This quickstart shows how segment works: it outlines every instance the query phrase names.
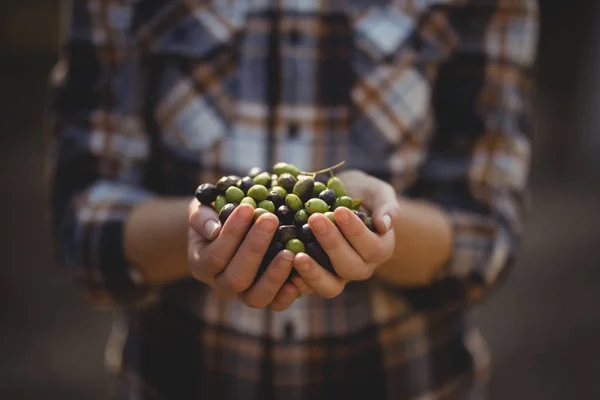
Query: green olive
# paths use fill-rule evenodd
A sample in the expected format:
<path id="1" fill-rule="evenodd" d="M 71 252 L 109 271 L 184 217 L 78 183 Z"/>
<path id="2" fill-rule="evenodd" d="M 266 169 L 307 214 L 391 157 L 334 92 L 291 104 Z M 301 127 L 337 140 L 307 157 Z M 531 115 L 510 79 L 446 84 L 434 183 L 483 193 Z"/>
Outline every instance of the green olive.
<path id="1" fill-rule="evenodd" d="M 298 180 L 293 189 L 293 193 L 297 195 L 300 198 L 306 200 L 310 198 L 312 194 L 314 186 L 314 181 L 312 177 L 305 177 L 304 179 Z"/>
<path id="2" fill-rule="evenodd" d="M 283 187 L 276 185 L 274 186 L 272 186 L 270 190 L 278 192 L 282 198 L 285 198 L 286 194 L 287 196 L 287 192 Z"/>
<path id="3" fill-rule="evenodd" d="M 257 208 L 257 204 L 253 198 L 251 197 L 245 197 L 241 200 L 240 204 L 242 204 L 243 203 L 252 205 L 253 208 Z"/>
<path id="4" fill-rule="evenodd" d="M 337 197 L 331 210 L 334 210 L 339 207 L 345 207 L 350 209 L 352 206 L 352 199 L 348 196 Z"/>
<path id="5" fill-rule="evenodd" d="M 347 194 L 346 190 L 344 185 L 340 179 L 336 177 L 331 177 L 333 178 L 330 178 L 327 184 L 327 188 L 334 190 L 335 194 L 336 192 L 336 197 L 340 197 L 348 195 Z"/>
<path id="6" fill-rule="evenodd" d="M 260 202 L 268 198 L 268 190 L 265 186 L 261 185 L 253 185 L 248 191 L 248 195 L 257 201 Z"/>
<path id="7" fill-rule="evenodd" d="M 254 177 L 253 180 L 255 184 L 260 185 L 267 187 L 269 186 L 272 180 L 270 174 L 266 172 L 263 172 Z"/>
<path id="8" fill-rule="evenodd" d="M 285 202 L 288 207 L 293 211 L 297 211 L 301 209 L 302 207 L 302 202 L 300 198 L 296 195 L 291 193 L 285 197 Z"/>
<path id="9" fill-rule="evenodd" d="M 264 200 L 258 203 L 258 208 L 264 209 L 272 213 L 274 213 L 275 209 L 274 203 L 272 201 L 266 200 Z"/>
<path id="10" fill-rule="evenodd" d="M 318 197 L 321 192 L 327 189 L 327 187 L 324 183 L 316 181 L 314 184 L 313 192 L 313 196 L 316 197 Z"/>
<path id="11" fill-rule="evenodd" d="M 244 192 L 239 188 L 234 186 L 230 186 L 226 191 L 226 197 L 229 203 L 240 203 L 241 201 L 245 196 Z"/>
<path id="12" fill-rule="evenodd" d="M 220 212 L 224 205 L 228 203 L 226 196 L 222 195 L 218 195 L 216 199 L 215 198 L 214 207 L 215 211 L 218 213 Z"/>
<path id="13" fill-rule="evenodd" d="M 306 211 L 310 214 L 319 213 L 324 213 L 329 211 L 329 206 L 322 200 L 317 198 L 313 198 L 313 199 L 308 200 L 305 204 Z"/>
<path id="14" fill-rule="evenodd" d="M 281 175 L 285 173 L 289 173 L 295 177 L 300 173 L 299 169 L 295 166 L 294 165 L 282 162 L 278 162 L 280 163 L 276 163 L 273 167 L 273 172 L 277 174 L 277 175 Z"/>
<path id="15" fill-rule="evenodd" d="M 307 222 L 309 215 L 307 211 L 303 209 L 300 209 L 295 213 L 294 218 L 294 222 L 299 225 L 303 225 Z"/>
<path id="16" fill-rule="evenodd" d="M 295 254 L 297 254 L 305 251 L 305 247 L 303 243 L 303 242 L 298 239 L 290 239 L 286 244 L 286 249 L 290 251 Z"/>
<path id="17" fill-rule="evenodd" d="M 326 212 L 324 214 L 331 222 L 337 226 L 336 219 L 335 221 L 334 213 L 330 211 Z"/>
<path id="18" fill-rule="evenodd" d="M 261 215 L 269 213 L 270 212 L 262 208 L 257 208 L 254 210 L 253 221 L 256 222 L 257 220 Z"/>
<path id="19" fill-rule="evenodd" d="M 278 186 L 280 186 L 284 188 L 287 192 L 292 192 L 295 185 L 297 181 L 296 177 L 289 173 L 283 173 L 285 174 L 281 174 L 278 178 Z"/>

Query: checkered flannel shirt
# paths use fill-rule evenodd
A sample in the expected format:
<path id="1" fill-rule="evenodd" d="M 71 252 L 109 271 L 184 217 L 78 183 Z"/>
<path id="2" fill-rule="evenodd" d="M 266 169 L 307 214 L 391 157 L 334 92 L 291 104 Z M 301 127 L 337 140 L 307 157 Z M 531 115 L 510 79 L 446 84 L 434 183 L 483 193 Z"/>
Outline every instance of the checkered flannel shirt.
<path id="1" fill-rule="evenodd" d="M 514 261 L 523 227 L 531 149 L 531 70 L 535 59 L 539 7 L 535 0 L 181 0 L 79 0 L 67 7 L 67 22 L 59 60 L 51 75 L 49 179 L 55 231 L 62 263 L 70 267 L 96 304 L 112 300 L 118 313 L 106 353 L 109 369 L 120 377 L 122 393 L 133 399 L 327 399 L 336 398 L 457 399 L 488 376 L 489 361 L 484 342 L 465 320 L 465 311 L 496 287 Z M 400 195 L 432 201 L 447 210 L 453 223 L 454 246 L 451 258 L 437 281 L 427 288 L 411 289 L 391 286 L 376 279 L 350 284 L 337 299 L 301 298 L 283 313 L 251 309 L 236 301 L 219 300 L 204 286 L 189 279 L 161 286 L 145 284 L 143 275 L 122 254 L 123 223 L 134 206 L 155 196 L 190 196 L 199 183 L 214 181 L 223 174 L 244 174 L 252 166 L 267 168 L 281 159 L 313 171 L 341 161 L 391 183 Z"/>

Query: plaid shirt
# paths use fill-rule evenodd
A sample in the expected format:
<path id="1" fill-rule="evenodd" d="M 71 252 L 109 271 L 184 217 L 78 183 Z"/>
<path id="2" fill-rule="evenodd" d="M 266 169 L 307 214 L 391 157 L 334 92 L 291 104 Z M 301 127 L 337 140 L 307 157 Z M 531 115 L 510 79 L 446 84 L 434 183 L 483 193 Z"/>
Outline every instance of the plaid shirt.
<path id="1" fill-rule="evenodd" d="M 455 399 L 487 378 L 489 361 L 484 342 L 466 321 L 465 311 L 500 282 L 514 260 L 523 226 L 531 148 L 531 68 L 534 63 L 538 25 L 536 0 L 222 0 L 83 0 L 71 2 L 60 60 L 52 73 L 50 175 L 54 224 L 62 262 L 73 270 L 95 303 L 111 300 L 119 306 L 106 355 L 110 369 L 123 379 L 122 393 L 133 399 L 255 399 L 284 398 Z M 199 183 L 213 181 L 224 174 L 244 174 L 252 166 L 267 168 L 281 159 L 312 171 L 346 160 L 347 164 L 390 182 L 400 195 L 430 200 L 447 210 L 454 225 L 454 253 L 439 278 L 430 287 L 415 289 L 393 287 L 376 279 L 350 284 L 338 298 L 326 300 L 311 296 L 297 300 L 286 312 L 251 309 L 238 302 L 218 300 L 208 288 L 189 279 L 163 286 L 146 285 L 141 273 L 122 255 L 122 224 L 134 206 L 155 196 L 190 196 Z"/>

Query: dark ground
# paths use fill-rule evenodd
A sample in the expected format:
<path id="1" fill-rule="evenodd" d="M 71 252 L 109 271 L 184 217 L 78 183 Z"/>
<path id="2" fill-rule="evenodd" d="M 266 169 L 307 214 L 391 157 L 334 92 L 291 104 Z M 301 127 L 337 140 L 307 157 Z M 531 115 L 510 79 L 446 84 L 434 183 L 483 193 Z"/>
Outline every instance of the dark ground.
<path id="1" fill-rule="evenodd" d="M 538 153 L 532 178 L 533 205 L 522 255 L 508 282 L 473 314 L 494 352 L 495 366 L 491 399 L 540 400 L 587 399 L 600 398 L 600 241 L 600 187 L 597 173 L 580 178 L 575 168 L 580 157 L 570 150 L 578 134 L 572 128 L 578 90 L 574 80 L 577 64 L 569 61 L 582 54 L 582 41 L 568 41 L 561 32 L 570 28 L 570 37 L 584 37 L 590 20 L 590 8 L 562 10 L 549 3 L 544 12 L 544 26 L 551 27 L 541 41 L 538 107 Z M 47 71 L 54 61 L 54 54 L 33 52 L 0 55 L 0 81 L 3 131 L 0 135 L 0 255 L 0 399 L 103 399 L 106 392 L 103 352 L 111 314 L 91 311 L 68 279 L 53 265 L 44 219 L 45 202 L 42 185 L 41 95 Z M 571 21 L 565 29 L 564 20 Z"/>

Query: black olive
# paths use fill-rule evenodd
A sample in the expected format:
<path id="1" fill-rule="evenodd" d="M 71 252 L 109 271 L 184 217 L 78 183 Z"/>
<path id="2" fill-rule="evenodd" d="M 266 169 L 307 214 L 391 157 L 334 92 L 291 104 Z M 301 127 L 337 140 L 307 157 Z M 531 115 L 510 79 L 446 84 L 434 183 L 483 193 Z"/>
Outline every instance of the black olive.
<path id="1" fill-rule="evenodd" d="M 281 251 L 285 249 L 285 245 L 275 238 L 271 242 L 262 260 L 254 280 L 255 283 L 266 270 L 270 264 L 274 259 Z"/>
<path id="2" fill-rule="evenodd" d="M 293 239 L 297 238 L 297 231 L 295 226 L 293 225 L 282 225 L 278 227 L 277 232 L 278 237 L 281 242 L 285 244 L 286 243 L 290 240 Z"/>
<path id="3" fill-rule="evenodd" d="M 335 192 L 331 189 L 328 189 L 323 191 L 319 194 L 318 198 L 324 201 L 327 205 L 332 206 L 336 200 L 336 196 Z"/>
<path id="4" fill-rule="evenodd" d="M 306 253 L 312 258 L 320 265 L 328 271 L 336 275 L 337 275 L 327 254 L 318 243 L 313 241 L 306 245 Z"/>
<path id="5" fill-rule="evenodd" d="M 276 208 L 278 208 L 284 204 L 284 200 L 282 196 L 276 191 L 270 191 L 267 197 L 267 200 L 272 201 Z"/>
<path id="6" fill-rule="evenodd" d="M 224 206 L 221 209 L 219 213 L 219 219 L 221 223 L 221 224 L 225 224 L 226 221 L 238 205 L 239 204 L 233 203 L 229 203 Z"/>
<path id="7" fill-rule="evenodd" d="M 293 224 L 294 212 L 286 205 L 282 205 L 276 210 L 276 214 L 279 219 L 281 225 L 289 225 Z"/>
<path id="8" fill-rule="evenodd" d="M 244 177 L 237 182 L 237 186 L 246 194 L 251 187 L 255 185 L 255 182 L 249 177 Z"/>
<path id="9" fill-rule="evenodd" d="M 367 214 L 365 212 L 361 211 L 354 211 L 354 214 L 364 223 L 365 223 L 367 218 Z"/>
<path id="10" fill-rule="evenodd" d="M 219 190 L 224 193 L 229 187 L 234 186 L 236 185 L 238 180 L 231 179 L 233 178 L 229 176 L 225 176 L 223 177 L 217 181 L 217 185 L 216 185 Z"/>
<path id="11" fill-rule="evenodd" d="M 216 197 L 220 194 L 220 192 L 216 185 L 206 183 L 201 185 L 196 189 L 195 196 L 202 205 L 208 205 L 215 201 Z"/>
<path id="12" fill-rule="evenodd" d="M 309 225 L 306 222 L 300 229 L 300 237 L 305 243 L 309 243 L 315 241 L 315 237 Z"/>

